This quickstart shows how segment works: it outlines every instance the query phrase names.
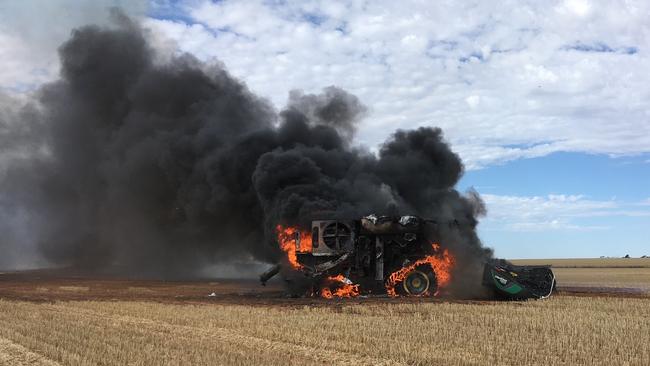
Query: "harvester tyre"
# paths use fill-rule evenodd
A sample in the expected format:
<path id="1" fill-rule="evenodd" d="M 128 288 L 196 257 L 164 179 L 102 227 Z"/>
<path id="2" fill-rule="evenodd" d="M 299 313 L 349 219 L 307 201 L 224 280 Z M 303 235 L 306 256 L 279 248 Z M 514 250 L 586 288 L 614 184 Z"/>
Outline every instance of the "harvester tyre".
<path id="1" fill-rule="evenodd" d="M 429 290 L 431 283 L 429 276 L 425 273 L 421 271 L 417 270 L 413 270 L 407 275 L 402 284 L 404 290 L 408 295 L 415 296 L 422 296 L 427 294 Z"/>

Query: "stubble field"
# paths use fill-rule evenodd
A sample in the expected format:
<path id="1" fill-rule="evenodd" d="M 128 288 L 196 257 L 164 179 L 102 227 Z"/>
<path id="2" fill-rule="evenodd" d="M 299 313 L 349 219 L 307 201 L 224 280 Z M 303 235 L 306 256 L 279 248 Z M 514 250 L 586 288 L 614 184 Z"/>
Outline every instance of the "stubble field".
<path id="1" fill-rule="evenodd" d="M 548 264 L 552 265 L 559 285 L 565 289 L 574 288 L 580 288 L 599 289 L 603 291 L 618 289 L 625 289 L 638 292 L 645 292 L 650 291 L 650 258 L 599 258 L 595 259 L 558 259 L 514 260 L 514 264 L 525 265 Z"/>
<path id="2" fill-rule="evenodd" d="M 644 283 L 646 278 L 620 277 L 622 291 L 602 291 L 611 287 L 596 287 L 597 291 L 582 291 L 562 286 L 562 278 L 580 277 L 557 267 L 560 292 L 547 300 L 526 302 L 458 301 L 439 299 L 396 299 L 380 298 L 344 300 L 292 299 L 284 297 L 278 287 L 259 289 L 251 283 L 222 282 L 170 283 L 139 281 L 99 280 L 0 275 L 0 365 L 10 365 L 345 365 L 561 365 L 649 365 L 650 360 L 650 295 L 644 291 L 628 291 L 631 283 Z M 603 275 L 620 268 L 581 268 L 597 271 Z M 208 297 L 209 290 L 216 290 L 216 296 Z M 581 288 L 588 289 L 590 285 L 583 283 Z"/>

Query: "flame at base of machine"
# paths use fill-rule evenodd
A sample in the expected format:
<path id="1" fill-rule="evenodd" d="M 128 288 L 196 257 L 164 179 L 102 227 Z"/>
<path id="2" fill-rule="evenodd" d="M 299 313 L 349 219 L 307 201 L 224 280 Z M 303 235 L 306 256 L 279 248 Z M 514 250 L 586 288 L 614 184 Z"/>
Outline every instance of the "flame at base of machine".
<path id="1" fill-rule="evenodd" d="M 324 281 L 323 286 L 320 290 L 321 297 L 329 299 L 336 297 L 339 298 L 344 298 L 355 297 L 360 294 L 359 284 L 354 284 L 348 279 L 344 276 L 339 274 L 339 275 L 329 277 Z"/>
<path id="2" fill-rule="evenodd" d="M 398 295 L 395 289 L 396 285 L 404 281 L 408 275 L 418 267 L 422 265 L 429 265 L 435 274 L 437 282 L 437 291 L 432 295 L 436 296 L 440 290 L 448 285 L 451 279 L 451 273 L 454 263 L 454 259 L 447 249 L 445 249 L 440 252 L 440 247 L 438 243 L 433 243 L 432 248 L 435 254 L 430 255 L 409 264 L 391 274 L 386 282 L 385 286 L 388 296 L 395 297 Z M 431 294 L 426 293 L 421 296 L 427 296 Z"/>
<path id="3" fill-rule="evenodd" d="M 286 253 L 287 261 L 293 270 L 299 270 L 303 268 L 303 265 L 298 262 L 297 255 L 298 252 L 311 252 L 312 248 L 312 239 L 308 232 L 304 232 L 295 227 L 290 226 L 286 227 L 282 225 L 277 225 L 276 227 L 278 242 L 282 251 Z"/>

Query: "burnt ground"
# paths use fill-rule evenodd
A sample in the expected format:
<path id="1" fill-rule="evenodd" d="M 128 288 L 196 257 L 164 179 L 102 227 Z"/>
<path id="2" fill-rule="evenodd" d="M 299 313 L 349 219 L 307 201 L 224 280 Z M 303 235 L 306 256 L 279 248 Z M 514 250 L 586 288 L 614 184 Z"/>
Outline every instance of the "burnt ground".
<path id="1" fill-rule="evenodd" d="M 462 300 L 446 298 L 390 298 L 386 296 L 373 296 L 330 300 L 310 297 L 294 298 L 287 295 L 281 281 L 272 281 L 262 287 L 258 281 L 253 279 L 214 279 L 183 281 L 170 281 L 122 278 L 114 276 L 91 276 L 60 270 L 38 270 L 17 272 L 0 272 L 0 299 L 36 302 L 79 301 L 149 301 L 167 303 L 190 304 L 212 303 L 223 304 L 239 304 L 269 306 L 339 306 L 343 304 L 431 302 L 446 301 L 476 303 L 491 303 L 491 301 L 466 299 Z M 559 284 L 556 296 L 641 297 L 650 296 L 648 292 L 641 289 L 631 288 L 589 287 L 563 287 Z"/>

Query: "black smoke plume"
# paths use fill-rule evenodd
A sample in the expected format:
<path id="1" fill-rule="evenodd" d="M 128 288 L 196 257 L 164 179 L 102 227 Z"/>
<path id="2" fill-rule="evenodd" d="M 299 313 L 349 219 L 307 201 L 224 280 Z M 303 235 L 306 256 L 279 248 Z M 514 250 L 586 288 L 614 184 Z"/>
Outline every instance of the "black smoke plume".
<path id="1" fill-rule="evenodd" d="M 77 29 L 60 48 L 61 79 L 41 87 L 33 101 L 19 111 L 0 113 L 0 152 L 7 157 L 0 181 L 0 217 L 19 217 L 0 239 L 0 249 L 16 248 L 21 232 L 29 232 L 29 240 L 50 263 L 94 270 L 110 267 L 121 268 L 129 273 L 169 277 L 185 275 L 204 265 L 249 255 L 260 261 L 276 262 L 279 255 L 273 226 L 284 223 L 306 225 L 314 214 L 327 211 L 343 217 L 358 217 L 369 214 L 414 214 L 457 225 L 439 225 L 440 243 L 452 249 L 459 261 L 457 268 L 473 268 L 492 253 L 482 247 L 476 233 L 477 218 L 484 210 L 477 194 L 461 195 L 453 188 L 463 173 L 463 164 L 444 141 L 441 129 L 431 128 L 395 132 L 375 155 L 352 144 L 354 132 L 367 110 L 356 97 L 333 86 L 316 96 L 292 91 L 287 107 L 279 113 L 266 101 L 256 96 L 220 66 L 205 64 L 185 53 L 161 64 L 146 39 L 146 30 L 115 11 L 116 26 L 109 28 L 90 26 Z"/>

